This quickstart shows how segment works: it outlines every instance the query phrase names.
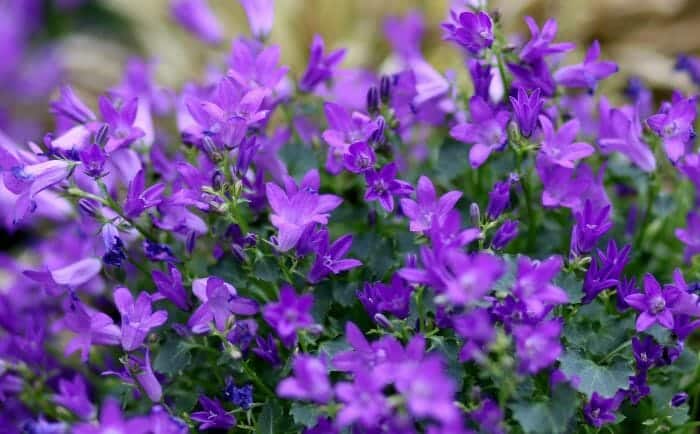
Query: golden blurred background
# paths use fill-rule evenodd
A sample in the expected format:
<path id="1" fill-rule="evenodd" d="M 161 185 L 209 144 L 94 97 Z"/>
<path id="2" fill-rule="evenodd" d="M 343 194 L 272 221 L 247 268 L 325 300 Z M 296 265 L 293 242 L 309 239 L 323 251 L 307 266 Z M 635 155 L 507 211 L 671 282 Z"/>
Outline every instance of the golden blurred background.
<path id="1" fill-rule="evenodd" d="M 489 5 L 489 10 L 499 10 L 506 30 L 528 37 L 522 17 L 530 14 L 540 22 L 551 16 L 559 20 L 559 40 L 578 42 L 579 51 L 571 55 L 578 60 L 592 39 L 600 39 L 604 56 L 620 63 L 621 71 L 606 87 L 621 87 L 629 75 L 640 76 L 658 90 L 673 88 L 693 89 L 685 74 L 672 72 L 676 54 L 683 53 L 700 54 L 700 0 L 492 0 Z M 449 0 L 276 0 L 275 23 L 270 42 L 281 45 L 283 62 L 291 66 L 295 77 L 303 70 L 308 54 L 308 47 L 314 33 L 322 34 L 328 47 L 345 47 L 349 49 L 344 66 L 378 67 L 390 51 L 381 27 L 387 15 L 400 15 L 414 9 L 424 13 L 426 29 L 423 47 L 426 58 L 440 70 L 463 68 L 455 47 L 442 41 L 439 23 L 445 19 L 449 6 Z M 97 92 L 118 81 L 124 63 L 129 55 L 135 54 L 158 60 L 157 75 L 162 84 L 176 87 L 185 80 L 200 77 L 207 65 L 220 63 L 229 49 L 228 43 L 216 48 L 208 48 L 176 25 L 170 15 L 169 0 L 101 0 L 104 6 L 125 17 L 134 39 L 132 43 L 125 44 L 108 32 L 71 35 L 63 45 L 72 79 L 83 91 Z M 228 40 L 249 32 L 244 12 L 236 0 L 209 0 L 210 4 L 224 25 Z"/>

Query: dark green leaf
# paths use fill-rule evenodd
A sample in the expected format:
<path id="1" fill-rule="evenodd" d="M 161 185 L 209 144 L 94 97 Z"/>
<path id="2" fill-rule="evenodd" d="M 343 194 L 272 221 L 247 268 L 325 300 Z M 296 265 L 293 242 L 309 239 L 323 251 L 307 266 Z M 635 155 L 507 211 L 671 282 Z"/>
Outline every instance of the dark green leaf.
<path id="1" fill-rule="evenodd" d="M 318 417 L 320 413 L 318 407 L 313 405 L 307 404 L 301 404 L 297 402 L 294 402 L 291 407 L 290 413 L 295 423 L 295 424 L 302 425 L 308 428 L 315 426 L 317 422 Z"/>
<path id="2" fill-rule="evenodd" d="M 515 256 L 506 254 L 501 257 L 506 262 L 506 270 L 502 277 L 497 281 L 493 288 L 494 291 L 499 292 L 504 294 L 508 294 L 512 292 L 513 287 L 515 283 L 516 274 L 517 270 L 517 257 Z"/>
<path id="3" fill-rule="evenodd" d="M 569 298 L 569 303 L 576 303 L 580 302 L 583 296 L 582 285 L 582 281 L 576 278 L 575 274 L 570 272 L 560 272 L 554 280 L 554 284 L 562 288 L 567 294 Z"/>
<path id="4" fill-rule="evenodd" d="M 189 350 L 182 340 L 173 339 L 168 341 L 163 345 L 161 346 L 157 355 L 153 363 L 153 369 L 158 372 L 170 375 L 178 373 L 190 363 L 191 357 Z"/>
<path id="5" fill-rule="evenodd" d="M 597 365 L 594 361 L 585 358 L 580 354 L 574 351 L 568 351 L 559 359 L 561 363 L 560 370 L 569 378 L 578 377 L 576 389 L 590 397 L 595 392 L 604 397 L 611 397 L 620 389 L 628 388 L 629 378 L 635 372 L 627 361 L 619 361 L 610 366 Z"/>
<path id="6" fill-rule="evenodd" d="M 529 401 L 519 402 L 510 406 L 513 412 L 513 416 L 519 423 L 526 434 L 540 434 L 544 433 L 553 434 L 560 434 L 568 431 L 568 426 L 572 418 L 576 413 L 579 403 L 579 399 L 577 394 L 574 390 L 567 386 L 558 386 L 550 400 L 542 402 L 534 402 Z"/>
<path id="7" fill-rule="evenodd" d="M 448 184 L 452 179 L 469 169 L 468 156 L 468 146 L 459 142 L 449 140 L 441 146 L 438 157 L 436 178 L 443 184 Z"/>
<path id="8" fill-rule="evenodd" d="M 280 155 L 285 163 L 290 174 L 297 179 L 303 176 L 307 171 L 317 167 L 317 160 L 315 152 L 309 147 L 297 142 L 288 143 L 280 149 Z"/>
<path id="9" fill-rule="evenodd" d="M 257 422 L 256 434 L 279 434 L 285 432 L 289 427 L 288 421 L 285 421 L 283 415 L 282 410 L 280 406 L 279 401 L 271 399 L 266 401 L 263 407 Z"/>

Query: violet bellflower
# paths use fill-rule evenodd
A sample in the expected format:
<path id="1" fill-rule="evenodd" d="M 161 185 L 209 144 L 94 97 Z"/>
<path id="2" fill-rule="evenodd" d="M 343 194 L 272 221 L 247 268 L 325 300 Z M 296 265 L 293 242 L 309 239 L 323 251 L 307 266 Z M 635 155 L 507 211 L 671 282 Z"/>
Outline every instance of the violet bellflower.
<path id="1" fill-rule="evenodd" d="M 683 98 L 679 94 L 674 94 L 673 101 L 669 104 L 662 105 L 661 110 L 656 114 L 648 118 L 646 122 L 653 132 L 662 139 L 663 146 L 667 156 L 674 163 L 678 162 L 680 158 L 688 152 L 692 146 L 692 141 L 695 137 L 694 126 L 697 114 L 697 97 Z"/>
<path id="2" fill-rule="evenodd" d="M 299 89 L 303 92 L 312 92 L 318 85 L 331 79 L 335 73 L 335 69 L 345 56 L 345 49 L 338 49 L 326 54 L 324 53 L 325 49 L 325 45 L 322 37 L 318 35 L 314 35 L 310 50 L 310 56 L 307 68 L 301 78 L 299 84 Z"/>
<path id="3" fill-rule="evenodd" d="M 491 247 L 495 250 L 501 250 L 505 248 L 511 241 L 517 237 L 519 230 L 519 222 L 516 220 L 505 220 L 502 225 L 498 228 L 493 237 L 491 243 Z"/>
<path id="4" fill-rule="evenodd" d="M 286 284 L 280 289 L 279 302 L 271 302 L 264 306 L 262 313 L 263 318 L 276 332 L 283 344 L 288 347 L 292 347 L 296 342 L 298 330 L 312 328 L 315 324 L 311 312 L 313 305 L 314 298 L 312 294 L 305 294 L 298 296 L 294 288 Z"/>
<path id="5" fill-rule="evenodd" d="M 329 243 L 329 237 L 327 229 L 323 229 L 316 253 L 316 257 L 308 276 L 309 283 L 318 283 L 329 274 L 339 274 L 345 271 L 361 266 L 362 262 L 356 259 L 343 259 L 350 249 L 352 244 L 353 235 L 344 235 L 332 243 Z"/>
<path id="6" fill-rule="evenodd" d="M 250 384 L 246 384 L 242 386 L 236 386 L 229 377 L 226 382 L 226 386 L 224 390 L 224 396 L 230 400 L 235 405 L 247 411 L 251 406 L 253 402 L 253 386 Z"/>
<path id="7" fill-rule="evenodd" d="M 173 264 L 167 263 L 168 270 L 167 274 L 159 270 L 153 270 L 151 276 L 157 290 L 153 297 L 154 300 L 163 298 L 167 299 L 180 309 L 186 311 L 190 309 L 190 306 L 187 293 L 183 285 L 181 272 Z"/>
<path id="8" fill-rule="evenodd" d="M 171 0 L 171 13 L 178 23 L 201 40 L 209 44 L 218 44 L 223 40 L 224 32 L 222 25 L 209 6 L 207 0 Z"/>
<path id="9" fill-rule="evenodd" d="M 615 62 L 598 60 L 600 56 L 600 43 L 596 40 L 590 46 L 585 56 L 582 64 L 566 66 L 558 70 L 554 75 L 554 77 L 557 83 L 570 88 L 582 88 L 587 89 L 592 94 L 595 90 L 598 82 L 610 76 L 618 71 L 618 66 Z"/>
<path id="10" fill-rule="evenodd" d="M 87 387 L 84 378 L 78 374 L 75 374 L 72 380 L 64 378 L 59 379 L 58 384 L 58 394 L 53 395 L 52 400 L 54 403 L 67 409 L 80 418 L 84 420 L 88 420 L 92 418 L 96 415 L 96 411 L 95 407 L 88 397 Z"/>
<path id="11" fill-rule="evenodd" d="M 684 54 L 682 54 L 677 57 L 676 63 L 674 69 L 678 71 L 685 71 L 689 76 L 695 85 L 700 86 L 700 58 L 698 57 L 691 56 Z"/>
<path id="12" fill-rule="evenodd" d="M 281 82 L 290 68 L 278 65 L 280 60 L 281 52 L 280 47 L 275 45 L 265 47 L 261 51 L 257 52 L 244 40 L 241 38 L 234 41 L 229 59 L 229 65 L 231 68 L 227 73 L 228 77 L 232 78 L 237 84 L 244 88 L 253 89 L 257 87 L 278 90 Z M 264 3 L 269 0 L 241 0 L 241 2 L 258 3 Z"/>
<path id="13" fill-rule="evenodd" d="M 601 98 L 599 106 L 600 118 L 599 144 L 602 152 L 605 155 L 618 151 L 645 172 L 653 172 L 656 167 L 656 161 L 653 153 L 642 139 L 642 126 L 636 109 L 624 111 L 616 108 L 611 108 L 605 98 Z"/>
<path id="14" fill-rule="evenodd" d="M 239 0 L 247 16 L 251 32 L 256 39 L 265 40 L 271 31 L 274 21 L 274 0 Z"/>
<path id="15" fill-rule="evenodd" d="M 660 362 L 663 354 L 663 347 L 656 343 L 655 339 L 651 336 L 647 335 L 642 338 L 636 336 L 632 338 L 632 343 L 633 355 L 636 362 L 637 371 L 645 372 Z"/>
<path id="16" fill-rule="evenodd" d="M 522 88 L 533 93 L 536 89 L 540 89 L 543 96 L 552 97 L 556 92 L 556 85 L 549 69 L 548 63 L 542 57 L 529 62 L 520 64 L 508 63 L 508 68 L 513 77 L 512 88 Z"/>
<path id="17" fill-rule="evenodd" d="M 124 102 L 119 106 L 115 106 L 115 102 L 104 96 L 99 97 L 99 107 L 103 118 L 109 127 L 109 138 L 105 146 L 105 152 L 111 153 L 119 149 L 127 147 L 145 135 L 144 131 L 135 125 L 138 107 L 138 98 L 133 98 Z"/>
<path id="18" fill-rule="evenodd" d="M 493 77 L 492 72 L 492 68 L 490 64 L 481 62 L 475 59 L 470 59 L 468 62 L 468 67 L 474 90 L 474 94 L 487 102 L 490 98 L 490 90 Z"/>
<path id="19" fill-rule="evenodd" d="M 599 239 L 612 228 L 611 210 L 609 205 L 596 210 L 592 202 L 587 200 L 582 211 L 578 211 L 574 213 L 575 223 L 572 229 L 571 242 L 571 254 L 578 256 L 589 252 L 594 249 Z"/>
<path id="20" fill-rule="evenodd" d="M 686 262 L 690 262 L 691 258 L 700 253 L 700 212 L 691 211 L 687 216 L 687 221 L 686 228 L 676 228 L 675 233 L 676 237 L 685 245 L 684 256 Z"/>
<path id="21" fill-rule="evenodd" d="M 364 140 L 359 142 L 356 142 L 349 146 L 348 151 L 344 156 L 343 159 L 345 169 L 355 174 L 364 173 L 373 169 L 376 163 L 376 156 L 374 150 Z"/>
<path id="22" fill-rule="evenodd" d="M 595 152 L 593 146 L 583 142 L 577 142 L 571 143 L 575 140 L 580 128 L 580 123 L 575 119 L 569 121 L 560 126 L 559 130 L 555 132 L 554 128 L 550 120 L 545 116 L 540 116 L 539 120 L 544 136 L 541 148 L 540 153 L 545 156 L 552 162 L 566 168 L 574 168 L 578 161 L 591 155 Z"/>
<path id="23" fill-rule="evenodd" d="M 557 359 L 563 350 L 560 341 L 562 326 L 560 321 L 553 319 L 543 321 L 533 326 L 525 324 L 515 326 L 513 330 L 513 334 L 516 344 L 516 353 L 519 360 L 518 371 L 522 374 L 534 374 L 545 368 L 551 366 Z"/>
<path id="24" fill-rule="evenodd" d="M 123 378 L 128 378 L 127 383 L 137 382 L 140 387 L 152 402 L 160 402 L 163 395 L 162 387 L 156 376 L 151 364 L 150 355 L 150 349 L 146 346 L 142 356 L 134 352 L 128 354 L 125 364 L 126 371 L 126 375 L 119 373 L 113 373 Z M 102 374 L 112 374 L 112 372 L 108 371 Z"/>
<path id="25" fill-rule="evenodd" d="M 67 329 L 76 334 L 66 345 L 64 354 L 69 355 L 76 351 L 80 351 L 81 361 L 86 362 L 88 359 L 89 351 L 92 345 L 118 345 L 120 342 L 120 329 L 108 315 L 98 311 L 88 310 L 82 303 L 75 294 L 71 294 L 67 309 L 64 318 L 64 324 Z"/>
<path id="26" fill-rule="evenodd" d="M 326 164 L 326 169 L 332 174 L 338 174 L 342 169 L 345 157 L 349 153 L 351 145 L 357 142 L 367 142 L 378 127 L 377 123 L 365 114 L 358 112 L 351 113 L 341 105 L 331 102 L 324 103 L 324 111 L 328 124 L 328 128 L 322 134 L 323 138 L 329 146 Z"/>
<path id="27" fill-rule="evenodd" d="M 392 278 L 390 284 L 385 284 L 380 282 L 374 283 L 365 283 L 363 289 L 357 292 L 357 296 L 363 305 L 368 314 L 374 319 L 376 314 L 384 312 L 389 313 L 401 319 L 405 319 L 409 315 L 412 287 L 408 285 L 404 279 L 395 274 Z"/>
<path id="28" fill-rule="evenodd" d="M 517 267 L 516 278 L 513 290 L 513 294 L 519 299 L 524 302 L 528 312 L 536 316 L 542 314 L 548 306 L 563 304 L 569 301 L 566 292 L 561 288 L 551 283 L 551 280 L 558 274 L 562 267 L 563 263 L 562 258 L 558 256 L 554 256 L 542 261 L 536 260 L 532 260 L 525 256 L 519 256 L 517 260 Z"/>
<path id="29" fill-rule="evenodd" d="M 442 26 L 444 33 L 443 39 L 452 41 L 466 50 L 473 55 L 478 55 L 483 49 L 490 48 L 494 42 L 493 26 L 493 22 L 490 16 L 484 11 L 474 12 L 464 12 L 458 13 L 454 10 L 450 10 L 451 21 L 443 23 Z"/>
<path id="30" fill-rule="evenodd" d="M 314 402 L 320 404 L 324 404 L 331 400 L 333 396 L 333 390 L 328 375 L 328 368 L 322 359 L 308 355 L 301 354 L 294 357 L 292 364 L 293 376 L 283 379 L 277 386 L 277 395 L 284 398 Z"/>
<path id="31" fill-rule="evenodd" d="M 465 314 L 453 318 L 453 326 L 457 334 L 465 340 L 459 355 L 459 359 L 463 362 L 473 360 L 480 362 L 488 352 L 491 343 L 495 337 L 495 329 L 487 310 L 479 308 Z"/>
<path id="32" fill-rule="evenodd" d="M 594 392 L 590 400 L 584 408 L 584 416 L 587 422 L 594 427 L 599 428 L 608 423 L 613 423 L 616 419 L 615 413 L 624 398 L 624 393 L 617 392 L 612 398 L 606 398 Z"/>
<path id="33" fill-rule="evenodd" d="M 57 123 L 61 123 L 59 119 L 62 118 L 68 123 L 72 125 L 82 125 L 90 122 L 96 120 L 96 116 L 92 110 L 76 95 L 72 87 L 68 85 L 62 85 L 59 89 L 59 95 L 58 99 L 54 100 L 50 103 L 50 113 L 57 117 Z"/>
<path id="34" fill-rule="evenodd" d="M 534 132 L 537 125 L 537 121 L 544 105 L 544 101 L 540 96 L 541 91 L 538 87 L 528 95 L 527 91 L 520 86 L 517 91 L 517 98 L 512 96 L 509 97 L 513 110 L 515 120 L 519 128 L 520 133 L 525 137 L 530 138 Z"/>
<path id="35" fill-rule="evenodd" d="M 165 188 L 165 184 L 160 182 L 146 188 L 145 174 L 144 170 L 140 170 L 129 184 L 126 200 L 123 207 L 126 217 L 131 218 L 135 218 L 139 216 L 146 210 L 160 204 L 162 200 L 162 195 Z"/>
<path id="36" fill-rule="evenodd" d="M 102 405 L 99 421 L 97 421 L 97 425 L 91 422 L 86 422 L 78 424 L 73 428 L 73 434 L 106 434 L 110 433 L 147 434 L 151 428 L 151 424 L 148 418 L 140 416 L 132 418 L 127 418 L 122 414 L 118 400 L 108 398 Z"/>
<path id="37" fill-rule="evenodd" d="M 387 385 L 369 371 L 360 371 L 355 373 L 353 382 L 340 382 L 335 387 L 335 393 L 337 397 L 343 404 L 336 417 L 336 422 L 339 427 L 345 427 L 354 423 L 365 428 L 372 428 L 377 426 L 381 420 L 391 412 L 391 407 L 382 390 Z"/>
<path id="38" fill-rule="evenodd" d="M 421 44 L 425 31 L 425 24 L 423 14 L 417 11 L 411 11 L 402 16 L 389 16 L 384 21 L 383 30 L 386 38 L 394 51 L 403 61 L 407 62 L 417 57 L 421 57 Z"/>
<path id="39" fill-rule="evenodd" d="M 525 21 L 531 33 L 531 38 L 521 49 L 519 53 L 520 59 L 526 62 L 530 62 L 541 59 L 547 56 L 568 52 L 574 48 L 575 44 L 569 42 L 557 43 L 553 42 L 556 37 L 558 27 L 555 19 L 548 19 L 540 29 L 535 20 L 531 16 L 526 16 Z"/>
<path id="40" fill-rule="evenodd" d="M 504 212 L 510 201 L 510 197 L 511 179 L 507 179 L 506 181 L 500 181 L 495 183 L 492 189 L 489 193 L 489 200 L 486 211 L 486 215 L 488 219 L 495 220 Z"/>
<path id="41" fill-rule="evenodd" d="M 281 361 L 277 347 L 274 339 L 271 334 L 266 337 L 256 336 L 255 340 L 256 342 L 256 347 L 252 351 L 259 357 L 271 365 L 276 367 L 280 365 Z"/>
<path id="42" fill-rule="evenodd" d="M 405 198 L 400 200 L 401 208 L 403 212 L 410 220 L 409 228 L 411 232 L 425 232 L 433 226 L 434 221 L 441 225 L 444 222 L 447 215 L 454 207 L 456 203 L 461 197 L 462 193 L 456 190 L 448 192 L 438 198 L 433 184 L 429 178 L 425 176 L 421 176 L 417 183 L 416 190 L 416 200 Z"/>
<path id="43" fill-rule="evenodd" d="M 152 301 L 151 296 L 144 292 L 140 293 L 135 301 L 129 289 L 122 287 L 118 287 L 114 293 L 114 300 L 117 308 L 121 316 L 121 339 L 122 347 L 127 351 L 133 351 L 142 345 L 147 335 L 151 329 L 164 324 L 168 316 L 165 310 L 152 311 Z"/>
<path id="44" fill-rule="evenodd" d="M 413 187 L 408 183 L 404 181 L 396 179 L 398 168 L 397 163 L 393 162 L 386 165 L 379 170 L 372 170 L 365 172 L 366 190 L 364 198 L 368 201 L 378 201 L 384 210 L 388 212 L 392 212 L 395 205 L 394 196 L 407 196 L 413 191 Z"/>
<path id="45" fill-rule="evenodd" d="M 85 258 L 63 267 L 50 270 L 40 271 L 26 270 L 22 273 L 27 277 L 41 284 L 48 294 L 53 296 L 60 295 L 68 289 L 75 289 L 88 282 L 100 273 L 101 269 L 101 264 L 99 260 L 95 258 Z"/>
<path id="46" fill-rule="evenodd" d="M 471 117 L 471 121 L 457 125 L 450 130 L 450 135 L 457 140 L 463 142 L 472 144 L 469 154 L 469 160 L 472 167 L 475 168 L 480 167 L 486 160 L 492 152 L 503 150 L 506 144 L 508 138 L 506 128 L 510 115 L 507 110 L 500 110 L 492 108 L 488 103 L 478 96 L 474 96 L 470 100 L 469 104 Z"/>
<path id="47" fill-rule="evenodd" d="M 225 410 L 219 401 L 208 397 L 204 395 L 200 395 L 199 399 L 199 403 L 202 410 L 190 413 L 190 418 L 199 424 L 198 430 L 218 429 L 227 430 L 233 428 L 236 424 L 236 418 Z"/>
<path id="48" fill-rule="evenodd" d="M 340 205 L 342 200 L 339 196 L 318 194 L 320 183 L 320 177 L 317 170 L 310 170 L 304 177 L 299 187 L 292 178 L 286 177 L 284 191 L 276 183 L 266 183 L 266 195 L 272 211 L 270 218 L 271 223 L 278 229 L 277 248 L 280 252 L 285 252 L 296 246 L 307 227 L 316 223 L 324 225 L 328 222 L 329 213 Z"/>
<path id="49" fill-rule="evenodd" d="M 606 252 L 597 249 L 598 259 L 592 261 L 586 273 L 583 284 L 583 288 L 584 296 L 581 303 L 589 303 L 595 299 L 599 293 L 608 288 L 617 288 L 619 294 L 619 288 L 622 283 L 622 272 L 629 259 L 631 249 L 631 245 L 625 245 L 622 249 L 618 249 L 616 242 L 613 240 L 608 241 Z"/>
<path id="50" fill-rule="evenodd" d="M 666 286 L 663 289 L 653 275 L 646 273 L 643 279 L 644 293 L 637 293 L 628 295 L 624 300 L 627 304 L 640 312 L 636 322 L 636 330 L 641 332 L 647 329 L 656 323 L 667 329 L 672 329 L 674 326 L 674 317 L 671 308 L 679 297 L 679 290 L 672 286 Z"/>
<path id="51" fill-rule="evenodd" d="M 253 300 L 238 296 L 235 287 L 217 277 L 194 279 L 192 286 L 192 291 L 202 304 L 197 308 L 188 321 L 188 325 L 194 333 L 203 333 L 208 331 L 212 322 L 219 331 L 225 331 L 228 320 L 233 315 L 254 315 L 258 310 L 257 303 Z"/>

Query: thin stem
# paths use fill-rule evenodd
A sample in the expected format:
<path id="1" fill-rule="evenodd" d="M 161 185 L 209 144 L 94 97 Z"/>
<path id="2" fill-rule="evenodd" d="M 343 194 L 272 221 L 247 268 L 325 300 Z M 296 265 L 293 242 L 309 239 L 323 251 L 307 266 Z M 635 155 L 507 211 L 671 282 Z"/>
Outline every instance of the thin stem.
<path id="1" fill-rule="evenodd" d="M 260 378 L 245 362 L 241 364 L 243 370 L 246 374 L 259 390 L 269 397 L 275 398 L 275 394 L 273 392 Z"/>

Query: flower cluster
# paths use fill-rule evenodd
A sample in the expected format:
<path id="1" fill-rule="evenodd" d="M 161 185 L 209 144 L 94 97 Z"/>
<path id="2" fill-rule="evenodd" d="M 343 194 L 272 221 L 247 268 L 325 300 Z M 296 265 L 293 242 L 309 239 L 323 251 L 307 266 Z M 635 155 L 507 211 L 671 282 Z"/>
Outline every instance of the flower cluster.
<path id="1" fill-rule="evenodd" d="M 235 39 L 226 63 L 178 89 L 164 89 L 154 81 L 151 62 L 132 58 L 120 82 L 93 101 L 82 98 L 66 83 L 50 105 L 56 127 L 40 140 L 22 142 L 0 134 L 0 170 L 6 231 L 22 227 L 33 236 L 0 258 L 0 425 L 11 433 L 79 433 L 179 434 L 202 431 L 326 434 L 341 433 L 469 434 L 590 432 L 605 425 L 613 432 L 692 432 L 697 415 L 698 349 L 691 337 L 700 324 L 700 297 L 695 279 L 700 275 L 700 155 L 696 150 L 697 97 L 676 92 L 655 111 L 653 94 L 638 79 L 631 79 L 622 105 L 613 105 L 624 96 L 600 95 L 598 83 L 619 72 L 596 40 L 579 55 L 573 43 L 557 42 L 557 21 L 525 18 L 530 37 L 508 39 L 496 14 L 479 7 L 453 6 L 443 24 L 444 39 L 464 58 L 464 70 L 441 73 L 423 58 L 420 47 L 425 25 L 419 12 L 387 19 L 384 30 L 397 61 L 382 74 L 344 67 L 344 48 L 329 49 L 319 34 L 312 39 L 307 68 L 294 74 L 280 62 L 280 48 L 269 41 L 274 19 L 273 0 L 241 0 L 252 34 Z M 210 44 L 222 44 L 223 28 L 205 0 L 172 0 L 171 16 L 193 35 Z M 683 55 L 676 66 L 698 81 L 700 60 Z M 469 87 L 455 77 L 469 77 Z"/>

